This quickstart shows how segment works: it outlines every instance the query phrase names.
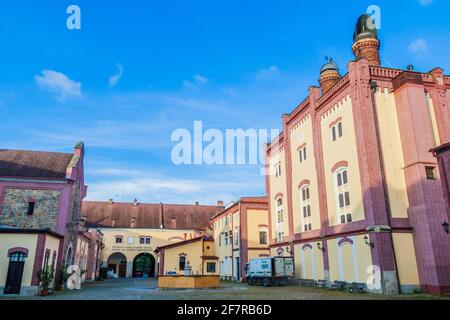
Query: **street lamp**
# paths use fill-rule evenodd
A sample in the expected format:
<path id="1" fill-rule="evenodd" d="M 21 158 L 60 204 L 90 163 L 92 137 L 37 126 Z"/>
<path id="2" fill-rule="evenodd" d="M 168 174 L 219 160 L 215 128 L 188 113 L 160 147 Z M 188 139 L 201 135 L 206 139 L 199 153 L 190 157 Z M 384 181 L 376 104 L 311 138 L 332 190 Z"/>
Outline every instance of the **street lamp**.
<path id="1" fill-rule="evenodd" d="M 442 224 L 442 226 L 445 232 L 448 234 L 450 233 L 449 227 L 449 223 L 446 221 L 445 220 Z"/>
<path id="2" fill-rule="evenodd" d="M 372 248 L 374 248 L 374 244 L 370 241 L 368 236 L 366 234 L 364 238 L 363 238 L 366 244 Z"/>
<path id="3" fill-rule="evenodd" d="M 324 249 L 326 248 L 322 247 L 322 243 L 321 242 L 317 242 L 317 246 L 319 250 L 324 251 L 326 250 Z"/>

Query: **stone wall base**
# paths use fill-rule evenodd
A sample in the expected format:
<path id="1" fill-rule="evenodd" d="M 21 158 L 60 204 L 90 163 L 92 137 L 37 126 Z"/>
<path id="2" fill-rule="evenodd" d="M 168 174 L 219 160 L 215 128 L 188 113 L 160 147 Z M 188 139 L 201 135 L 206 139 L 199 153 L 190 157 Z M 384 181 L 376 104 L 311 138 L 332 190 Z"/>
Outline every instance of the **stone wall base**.
<path id="1" fill-rule="evenodd" d="M 38 286 L 27 286 L 21 287 L 20 294 L 18 294 L 8 295 L 4 294 L 4 286 L 0 286 L 0 295 L 4 297 L 8 297 L 9 296 L 13 297 L 20 296 L 34 296 L 38 294 Z"/>

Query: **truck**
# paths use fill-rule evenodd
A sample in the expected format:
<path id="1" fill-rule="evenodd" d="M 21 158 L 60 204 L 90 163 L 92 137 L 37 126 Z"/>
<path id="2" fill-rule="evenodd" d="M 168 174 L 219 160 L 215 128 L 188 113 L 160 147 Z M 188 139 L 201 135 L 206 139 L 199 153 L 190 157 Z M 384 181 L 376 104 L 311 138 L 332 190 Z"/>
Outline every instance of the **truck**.
<path id="1" fill-rule="evenodd" d="M 251 259 L 246 265 L 246 281 L 249 285 L 272 286 L 286 285 L 295 277 L 294 264 L 294 257 L 266 257 L 264 258 Z"/>

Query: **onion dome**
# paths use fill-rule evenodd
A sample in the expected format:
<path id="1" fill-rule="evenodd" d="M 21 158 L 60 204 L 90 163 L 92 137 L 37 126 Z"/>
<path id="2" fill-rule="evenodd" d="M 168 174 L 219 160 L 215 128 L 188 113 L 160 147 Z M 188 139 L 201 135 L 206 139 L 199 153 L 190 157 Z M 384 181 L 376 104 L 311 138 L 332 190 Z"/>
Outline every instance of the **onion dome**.
<path id="1" fill-rule="evenodd" d="M 364 39 L 372 38 L 373 39 L 378 39 L 378 35 L 376 26 L 372 17 L 367 14 L 363 14 L 358 19 L 356 24 L 353 38 L 354 42 Z"/>

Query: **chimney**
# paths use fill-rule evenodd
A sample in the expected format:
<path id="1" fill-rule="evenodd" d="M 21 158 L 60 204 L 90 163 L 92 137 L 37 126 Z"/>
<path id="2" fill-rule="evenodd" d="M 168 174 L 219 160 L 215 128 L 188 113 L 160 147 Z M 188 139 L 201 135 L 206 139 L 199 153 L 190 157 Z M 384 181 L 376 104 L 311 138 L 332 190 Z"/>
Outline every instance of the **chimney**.
<path id="1" fill-rule="evenodd" d="M 82 142 L 78 142 L 75 147 L 74 150 L 74 154 L 80 157 L 82 157 L 84 154 L 84 143 Z"/>
<path id="2" fill-rule="evenodd" d="M 164 229 L 164 211 L 163 204 L 161 201 L 160 206 L 160 229 Z"/>
<path id="3" fill-rule="evenodd" d="M 220 200 L 218 201 L 217 202 L 217 206 L 222 207 L 224 206 L 224 201 Z"/>
<path id="4" fill-rule="evenodd" d="M 134 207 L 135 206 L 138 206 L 139 204 L 138 199 L 135 198 L 133 202 Z"/>
<path id="5" fill-rule="evenodd" d="M 198 201 L 194 203 L 196 204 L 194 205 L 199 206 L 199 202 Z"/>
<path id="6" fill-rule="evenodd" d="M 113 199 L 111 197 L 108 201 L 109 206 L 110 205 L 113 205 L 114 203 Z"/>

